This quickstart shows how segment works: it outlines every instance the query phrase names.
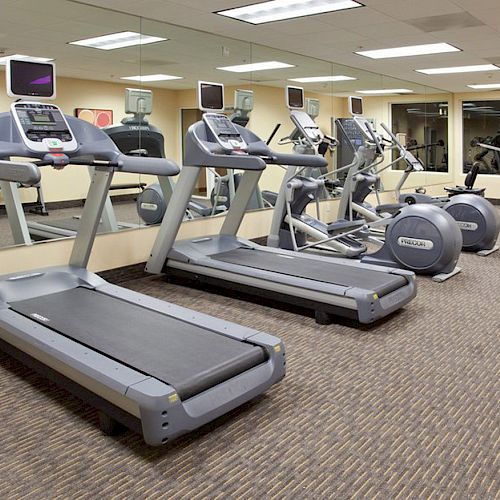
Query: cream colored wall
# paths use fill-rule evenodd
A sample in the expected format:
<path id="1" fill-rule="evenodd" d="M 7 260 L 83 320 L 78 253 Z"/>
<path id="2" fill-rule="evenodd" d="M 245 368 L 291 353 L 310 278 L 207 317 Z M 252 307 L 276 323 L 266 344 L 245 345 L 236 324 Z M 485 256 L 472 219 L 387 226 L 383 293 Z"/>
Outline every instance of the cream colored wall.
<path id="1" fill-rule="evenodd" d="M 134 85 L 119 84 L 66 78 L 58 78 L 57 98 L 54 102 L 68 115 L 74 115 L 75 108 L 84 108 L 109 109 L 113 110 L 114 120 L 116 124 L 125 116 L 124 107 L 125 89 Z M 46 202 L 85 199 L 89 184 L 89 176 L 86 168 L 79 166 L 69 166 L 61 171 L 57 171 L 49 167 L 44 167 L 42 174 L 42 184 Z M 177 151 L 177 143 L 178 117 L 176 111 L 176 92 L 165 89 L 153 89 L 154 110 L 150 120 L 164 132 L 166 151 Z M 130 174 L 115 174 L 114 183 L 144 181 L 149 182 L 154 178 Z M 4 79 L 0 78 L 0 110 L 8 110 L 12 100 L 6 96 Z M 33 201 L 35 197 L 35 190 L 21 190 L 22 201 Z M 113 194 L 122 194 L 119 190 Z M 0 204 L 2 200 L 0 191 Z"/>
<path id="2" fill-rule="evenodd" d="M 89 265 L 89 269 L 95 272 L 135 264 L 146 261 L 149 255 L 159 228 L 155 226 L 141 229 L 97 235 Z M 31 269 L 67 264 L 72 248 L 74 238 L 67 238 L 62 240 L 41 242 L 31 246 L 20 246 L 0 249 L 0 275 Z M 183 222 L 178 237 L 183 238 L 199 237 L 218 233 L 225 217 L 210 217 Z M 269 227 L 272 216 L 271 209 L 246 213 L 240 233 L 242 237 L 251 238 L 264 235 L 263 227 Z"/>

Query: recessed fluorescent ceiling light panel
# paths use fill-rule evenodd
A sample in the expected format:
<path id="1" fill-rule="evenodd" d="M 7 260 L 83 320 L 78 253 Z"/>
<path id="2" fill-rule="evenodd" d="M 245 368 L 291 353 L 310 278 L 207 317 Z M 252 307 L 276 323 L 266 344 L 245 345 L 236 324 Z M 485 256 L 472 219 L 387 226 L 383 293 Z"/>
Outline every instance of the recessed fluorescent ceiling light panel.
<path id="1" fill-rule="evenodd" d="M 267 70 L 289 68 L 296 66 L 289 64 L 277 61 L 264 61 L 266 62 L 253 63 L 238 65 L 231 66 L 221 67 L 215 69 L 226 71 L 240 73 Z"/>
<path id="2" fill-rule="evenodd" d="M 475 84 L 467 85 L 467 87 L 474 89 L 482 89 L 486 90 L 490 89 L 500 89 L 500 83 L 496 83 L 492 84 Z"/>
<path id="3" fill-rule="evenodd" d="M 288 80 L 291 81 L 302 83 L 328 82 L 347 81 L 356 80 L 356 78 L 342 75 L 334 75 L 330 76 L 322 76 L 312 77 L 292 78 Z"/>
<path id="4" fill-rule="evenodd" d="M 170 80 L 176 80 L 183 79 L 183 77 L 169 75 L 161 74 L 154 74 L 150 75 L 141 75 L 125 77 L 121 77 L 121 79 L 128 80 L 143 82 L 163 81 Z"/>
<path id="5" fill-rule="evenodd" d="M 425 55 L 453 52 L 461 51 L 462 50 L 447 43 L 437 43 L 433 44 L 428 44 L 381 49 L 374 50 L 360 51 L 355 52 L 356 54 L 375 59 L 379 59 Z"/>
<path id="6" fill-rule="evenodd" d="M 498 66 L 491 64 L 484 64 L 480 65 L 462 66 L 452 67 L 434 68 L 417 70 L 415 71 L 422 73 L 430 75 L 446 74 L 461 73 L 476 72 L 487 71 L 495 71 L 500 69 Z"/>
<path id="7" fill-rule="evenodd" d="M 169 39 L 128 31 L 116 33 L 70 42 L 68 44 L 94 48 L 102 50 L 110 50 L 133 46 L 142 45 L 163 41 L 167 41 Z"/>
<path id="8" fill-rule="evenodd" d="M 413 90 L 405 89 L 377 89 L 373 90 L 360 90 L 356 91 L 357 93 L 364 94 L 375 94 L 373 95 L 382 94 L 402 94 L 413 93 Z"/>
<path id="9" fill-rule="evenodd" d="M 27 55 L 13 54 L 15 55 L 0 57 L 0 65 L 5 65 L 7 61 L 8 60 L 12 58 L 34 62 L 39 62 L 41 63 L 53 61 L 54 59 L 50 58 L 36 57 L 29 56 Z"/>
<path id="10" fill-rule="evenodd" d="M 272 1 L 262 2 L 242 7 L 215 12 L 217 14 L 253 24 L 260 24 L 313 15 L 336 11 L 361 7 L 364 5 L 356 1 L 348 0 L 274 0 Z"/>

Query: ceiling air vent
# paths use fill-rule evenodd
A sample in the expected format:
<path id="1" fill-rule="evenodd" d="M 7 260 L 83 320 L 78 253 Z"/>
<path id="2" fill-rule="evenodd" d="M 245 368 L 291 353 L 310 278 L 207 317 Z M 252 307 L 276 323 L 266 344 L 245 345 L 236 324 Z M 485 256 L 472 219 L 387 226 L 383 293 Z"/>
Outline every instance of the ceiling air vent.
<path id="1" fill-rule="evenodd" d="M 406 23 L 419 29 L 425 32 L 435 32 L 460 29 L 471 27 L 484 26 L 483 22 L 466 12 L 461 13 L 415 18 L 417 19 L 410 19 L 405 21 Z"/>

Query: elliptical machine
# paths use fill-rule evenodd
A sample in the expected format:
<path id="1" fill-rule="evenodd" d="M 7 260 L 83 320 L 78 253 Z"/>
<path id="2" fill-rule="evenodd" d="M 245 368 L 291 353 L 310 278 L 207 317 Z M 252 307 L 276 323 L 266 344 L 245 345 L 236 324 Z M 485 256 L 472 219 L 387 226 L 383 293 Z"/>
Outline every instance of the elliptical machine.
<path id="1" fill-rule="evenodd" d="M 431 205 L 421 205 L 415 206 L 399 205 L 393 216 L 369 223 L 365 219 L 353 217 L 352 207 L 352 192 L 367 178 L 370 184 L 378 179 L 371 171 L 373 165 L 383 162 L 384 149 L 380 138 L 373 130 L 367 120 L 357 116 L 356 122 L 365 137 L 365 144 L 355 152 L 353 163 L 339 170 L 348 172 L 342 189 L 339 181 L 333 181 L 342 192 L 339 212 L 345 215 L 334 222 L 327 224 L 305 213 L 310 202 L 318 200 L 318 194 L 325 185 L 325 177 L 316 179 L 301 177 L 300 170 L 289 168 L 284 178 L 276 206 L 268 245 L 297 251 L 312 250 L 330 250 L 341 256 L 361 259 L 364 263 L 409 269 L 416 273 L 433 275 L 434 281 L 441 282 L 459 273 L 461 268 L 456 267 L 462 242 L 460 231 L 449 214 Z M 314 151 L 325 135 L 308 115 L 299 109 L 291 107 L 291 120 Z M 370 236 L 369 229 L 385 229 L 385 240 Z M 377 252 L 369 254 L 363 240 L 367 240 L 381 247 Z M 353 111 L 362 104 L 351 99 L 350 106 Z"/>
<path id="2" fill-rule="evenodd" d="M 411 204 L 421 203 L 426 204 L 432 204 L 443 209 L 453 217 L 461 231 L 463 240 L 462 251 L 476 252 L 479 256 L 486 256 L 494 252 L 499 248 L 496 243 L 500 232 L 500 217 L 494 206 L 484 198 L 484 189 L 478 188 L 472 188 L 479 171 L 480 166 L 477 161 L 466 176 L 466 187 L 445 188 L 451 196 L 431 196 L 424 193 L 399 193 L 409 175 L 413 172 L 424 170 L 423 165 L 405 148 L 394 134 L 387 127 L 383 126 L 385 130 L 390 137 L 394 146 L 401 153 L 398 159 L 404 159 L 408 166 L 405 170 L 395 190 L 396 199 Z M 485 144 L 477 144 L 482 147 L 500 151 L 500 148 Z"/>

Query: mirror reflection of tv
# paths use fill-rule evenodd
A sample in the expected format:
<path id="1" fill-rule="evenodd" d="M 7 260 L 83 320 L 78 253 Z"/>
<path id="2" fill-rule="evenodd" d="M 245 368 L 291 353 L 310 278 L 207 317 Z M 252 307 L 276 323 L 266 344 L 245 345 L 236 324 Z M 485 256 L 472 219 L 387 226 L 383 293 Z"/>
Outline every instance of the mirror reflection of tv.
<path id="1" fill-rule="evenodd" d="M 304 89 L 300 87 L 286 86 L 286 95 L 287 107 L 290 109 L 304 109 Z"/>
<path id="2" fill-rule="evenodd" d="M 352 115 L 359 116 L 363 115 L 363 99 L 360 97 L 358 97 L 351 96 L 347 99 L 349 99 L 349 111 Z"/>
<path id="3" fill-rule="evenodd" d="M 224 88 L 223 84 L 200 81 L 198 83 L 198 106 L 201 111 L 212 112 L 220 112 L 224 110 Z"/>
<path id="4" fill-rule="evenodd" d="M 125 114 L 139 114 L 148 115 L 152 113 L 152 102 L 153 96 L 151 90 L 140 89 L 126 88 L 125 105 Z"/>
<path id="5" fill-rule="evenodd" d="M 311 98 L 307 98 L 306 101 L 306 112 L 310 117 L 314 119 L 318 117 L 320 113 L 320 103 L 319 99 Z"/>
<path id="6" fill-rule="evenodd" d="M 12 59 L 8 59 L 6 66 L 6 81 L 7 93 L 10 97 L 29 98 L 37 98 L 52 99 L 56 97 L 55 76 L 55 64 L 48 62 L 41 63 L 26 60 Z"/>
<path id="7" fill-rule="evenodd" d="M 254 98 L 252 90 L 245 90 L 237 89 L 234 93 L 234 110 L 240 110 L 249 112 L 253 110 L 254 104 Z"/>

